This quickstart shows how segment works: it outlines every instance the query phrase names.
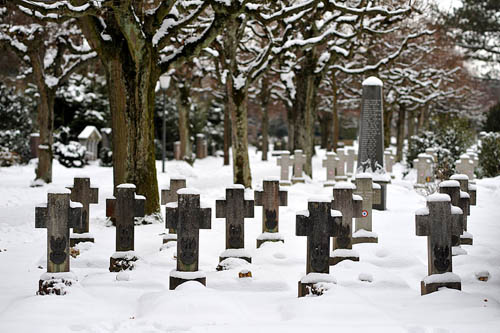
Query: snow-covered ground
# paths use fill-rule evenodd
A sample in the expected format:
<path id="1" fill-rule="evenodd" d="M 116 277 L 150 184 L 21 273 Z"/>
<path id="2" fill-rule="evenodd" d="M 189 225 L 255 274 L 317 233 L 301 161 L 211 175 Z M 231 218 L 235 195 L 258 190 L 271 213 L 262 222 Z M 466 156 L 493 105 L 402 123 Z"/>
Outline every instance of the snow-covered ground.
<path id="1" fill-rule="evenodd" d="M 462 291 L 444 290 L 425 296 L 420 296 L 420 281 L 427 275 L 427 239 L 416 236 L 414 212 L 425 205 L 425 199 L 413 190 L 414 172 L 402 181 L 399 165 L 395 166 L 397 177 L 388 188 L 388 212 L 374 211 L 374 230 L 379 236 L 379 244 L 362 244 L 354 246 L 360 255 L 360 262 L 344 261 L 330 269 L 337 283 L 321 297 L 297 298 L 297 283 L 305 273 L 306 237 L 295 237 L 295 212 L 307 209 L 307 198 L 320 195 L 331 195 L 331 188 L 322 188 L 327 173 L 320 165 L 326 152 L 320 151 L 313 161 L 315 178 L 305 184 L 298 184 L 289 188 L 288 207 L 280 207 L 280 232 L 285 236 L 285 243 L 269 243 L 255 250 L 256 238 L 261 232 L 261 207 L 256 207 L 255 218 L 246 220 L 246 249 L 253 255 L 253 264 L 221 272 L 215 271 L 219 255 L 224 249 L 225 219 L 215 219 L 215 200 L 225 195 L 225 186 L 232 184 L 232 168 L 222 166 L 222 159 L 212 157 L 197 161 L 193 168 L 183 162 L 171 161 L 167 163 L 167 173 L 158 175 L 160 185 L 168 184 L 169 176 L 182 175 L 187 177 L 188 186 L 200 189 L 202 201 L 212 207 L 212 229 L 200 231 L 200 269 L 207 271 L 207 288 L 195 283 L 184 284 L 174 291 L 168 291 L 169 272 L 175 268 L 174 247 L 159 251 L 164 226 L 159 224 L 136 226 L 135 251 L 141 258 L 135 270 L 117 280 L 117 274 L 108 272 L 109 259 L 115 248 L 115 228 L 106 226 L 104 199 L 112 195 L 112 169 L 94 165 L 79 169 L 67 169 L 55 163 L 53 184 L 40 188 L 28 187 L 34 175 L 34 165 L 0 169 L 0 332 L 298 332 L 340 329 L 345 332 L 500 332 L 500 178 L 478 180 L 478 206 L 472 207 L 468 231 L 474 235 L 474 246 L 462 246 L 469 254 L 453 258 L 454 271 L 462 279 Z M 99 186 L 99 204 L 91 206 L 91 231 L 95 237 L 95 244 L 86 243 L 78 245 L 82 255 L 71 261 L 71 268 L 80 281 L 66 296 L 35 296 L 40 275 L 46 271 L 46 229 L 34 229 L 34 208 L 37 203 L 45 202 L 48 189 L 70 185 L 74 175 L 90 175 L 93 184 Z M 266 176 L 280 176 L 275 157 L 264 163 L 254 149 L 250 152 L 254 189 Z M 475 272 L 485 270 L 491 274 L 488 282 L 476 280 Z M 243 269 L 251 270 L 253 279 L 239 279 L 237 273 Z"/>

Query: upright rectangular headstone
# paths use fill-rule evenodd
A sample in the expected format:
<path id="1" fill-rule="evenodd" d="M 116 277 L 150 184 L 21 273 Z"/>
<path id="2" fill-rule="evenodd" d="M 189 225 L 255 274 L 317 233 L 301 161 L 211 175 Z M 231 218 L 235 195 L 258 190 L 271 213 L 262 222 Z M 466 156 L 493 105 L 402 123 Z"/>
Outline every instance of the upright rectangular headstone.
<path id="1" fill-rule="evenodd" d="M 459 277 L 452 273 L 452 235 L 460 235 L 461 231 L 461 216 L 462 212 L 460 208 L 451 205 L 451 200 L 450 195 L 435 193 L 427 197 L 427 207 L 420 209 L 415 213 L 416 231 L 416 236 L 428 236 L 427 240 L 428 260 L 428 276 L 421 281 L 421 294 L 424 295 L 438 290 L 439 288 L 444 287 L 461 290 L 461 282 Z"/>
<path id="2" fill-rule="evenodd" d="M 291 185 L 290 179 L 289 172 L 290 167 L 293 166 L 293 155 L 291 158 L 290 153 L 291 152 L 286 151 L 282 151 L 280 157 L 277 158 L 277 165 L 280 166 L 280 185 L 284 186 L 288 186 Z"/>
<path id="3" fill-rule="evenodd" d="M 46 204 L 36 206 L 35 211 L 35 228 L 47 228 L 47 273 L 43 274 L 39 281 L 39 287 L 38 294 L 42 295 L 53 294 L 61 295 L 65 294 L 64 285 L 70 285 L 77 280 L 76 276 L 70 272 L 70 259 L 69 228 L 82 227 L 82 205 L 79 203 L 75 203 L 70 200 L 71 191 L 67 189 L 48 191 L 48 199 Z"/>
<path id="4" fill-rule="evenodd" d="M 358 160 L 358 171 L 372 173 L 384 170 L 384 147 L 383 112 L 382 89 L 383 85 L 382 81 L 375 77 L 369 77 L 363 83 L 361 118 L 359 137 Z"/>
<path id="5" fill-rule="evenodd" d="M 337 182 L 333 188 L 333 194 L 332 209 L 340 211 L 342 215 L 342 222 L 338 230 L 338 234 L 333 239 L 333 251 L 330 255 L 330 265 L 334 265 L 343 260 L 348 260 L 359 261 L 359 255 L 356 251 L 352 250 L 352 219 L 356 217 L 362 217 L 362 198 L 358 195 L 352 194 L 356 189 L 354 184 L 346 182 Z"/>
<path id="6" fill-rule="evenodd" d="M 111 256 L 109 269 L 112 273 L 133 268 L 133 262 L 137 260 L 134 250 L 134 217 L 144 217 L 145 204 L 146 198 L 135 194 L 136 185 L 132 184 L 121 184 L 116 187 L 116 198 L 106 199 L 106 216 L 114 218 L 116 222 L 116 252 Z"/>
<path id="7" fill-rule="evenodd" d="M 169 287 L 172 291 L 179 285 L 188 281 L 197 281 L 206 286 L 206 276 L 204 272 L 199 271 L 199 229 L 211 229 L 211 208 L 205 208 L 200 206 L 200 194 L 194 190 L 186 188 L 178 190 L 178 202 L 166 204 L 166 219 L 167 227 L 176 229 L 178 234 L 177 249 L 177 265 L 176 270 L 171 271 Z"/>
<path id="8" fill-rule="evenodd" d="M 355 183 L 357 189 L 353 192 L 363 198 L 361 216 L 355 219 L 355 231 L 353 235 L 353 244 L 364 243 L 378 243 L 378 235 L 372 231 L 372 209 L 374 204 L 380 203 L 381 199 L 381 185 L 373 183 L 371 174 L 367 173 L 356 174 Z"/>
<path id="9" fill-rule="evenodd" d="M 74 227 L 73 232 L 70 237 L 70 246 L 73 246 L 81 242 L 94 242 L 94 237 L 89 232 L 90 221 L 89 216 L 89 208 L 90 204 L 98 204 L 98 188 L 94 187 L 91 187 L 90 178 L 86 177 L 75 177 L 73 186 L 67 188 L 71 190 L 71 200 L 82 204 L 82 228 Z"/>
<path id="10" fill-rule="evenodd" d="M 328 152 L 326 153 L 326 157 L 327 158 L 322 161 L 322 166 L 326 168 L 326 181 L 324 184 L 325 187 L 332 186 L 334 186 L 335 182 L 335 171 L 339 162 L 339 158 L 338 158 L 336 153 L 334 152 Z"/>
<path id="11" fill-rule="evenodd" d="M 306 162 L 306 157 L 305 153 L 304 155 L 302 150 L 296 150 L 294 151 L 293 162 L 293 171 L 292 182 L 293 184 L 298 183 L 304 183 L 305 179 L 303 173 L 303 168 Z"/>
<path id="12" fill-rule="evenodd" d="M 338 236 L 338 231 L 342 223 L 342 214 L 338 211 L 332 210 L 331 199 L 324 200 L 318 199 L 310 199 L 308 202 L 308 211 L 296 213 L 296 236 L 307 236 L 307 253 L 306 276 L 299 281 L 298 288 L 298 296 L 302 297 L 310 293 L 317 293 L 314 289 L 316 284 L 322 282 L 333 282 L 332 278 L 329 274 L 330 237 Z"/>
<path id="13" fill-rule="evenodd" d="M 241 258 L 251 263 L 252 259 L 250 254 L 244 250 L 244 224 L 245 218 L 254 218 L 254 200 L 245 200 L 245 189 L 243 185 L 236 184 L 226 189 L 226 196 L 224 200 L 216 200 L 216 218 L 226 218 L 226 250 L 220 255 L 219 260 L 221 262 L 228 258 Z"/>
<path id="14" fill-rule="evenodd" d="M 263 181 L 263 189 L 254 191 L 255 206 L 262 206 L 262 227 L 263 233 L 257 237 L 257 247 L 260 247 L 263 242 L 270 241 L 277 242 L 278 241 L 284 242 L 284 238 L 279 232 L 279 206 L 287 206 L 287 192 L 280 189 L 278 180 L 269 178 Z"/>

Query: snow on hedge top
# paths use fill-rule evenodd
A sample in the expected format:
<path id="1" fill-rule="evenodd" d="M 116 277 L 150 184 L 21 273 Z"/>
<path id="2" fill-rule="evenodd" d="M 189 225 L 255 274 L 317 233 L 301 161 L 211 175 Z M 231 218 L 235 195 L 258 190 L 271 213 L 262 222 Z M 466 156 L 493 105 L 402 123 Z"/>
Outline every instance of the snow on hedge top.
<path id="1" fill-rule="evenodd" d="M 455 174 L 450 177 L 451 180 L 469 180 L 469 177 L 465 174 Z"/>
<path id="2" fill-rule="evenodd" d="M 451 200 L 450 196 L 447 194 L 437 193 L 435 193 L 430 195 L 426 197 L 427 202 L 450 202 Z"/>
<path id="3" fill-rule="evenodd" d="M 334 185 L 334 189 L 351 189 L 355 190 L 356 188 L 357 187 L 353 184 L 348 182 L 339 182 Z"/>
<path id="4" fill-rule="evenodd" d="M 123 189 L 121 188 L 128 189 L 126 188 L 131 189 L 136 189 L 136 186 L 133 184 L 127 183 L 123 183 L 125 184 L 121 184 L 116 187 L 119 189 Z"/>
<path id="5" fill-rule="evenodd" d="M 443 181 L 438 185 L 441 187 L 460 187 L 460 185 L 458 181 L 454 180 L 445 180 L 447 181 Z"/>
<path id="6" fill-rule="evenodd" d="M 383 82 L 381 80 L 374 76 L 371 76 L 363 81 L 362 85 L 365 86 L 383 86 Z"/>
<path id="7" fill-rule="evenodd" d="M 46 192 L 49 194 L 71 194 L 71 191 L 69 189 L 60 187 L 62 188 L 56 188 L 50 189 Z"/>
<path id="8" fill-rule="evenodd" d="M 177 192 L 178 195 L 200 195 L 200 193 L 197 189 L 191 188 L 181 188 L 183 189 L 179 189 Z"/>
<path id="9" fill-rule="evenodd" d="M 94 126 L 88 125 L 90 126 L 86 126 L 82 132 L 78 135 L 78 139 L 89 139 L 92 134 L 95 133 L 99 139 L 99 140 L 102 139 L 102 136 L 95 126 Z"/>

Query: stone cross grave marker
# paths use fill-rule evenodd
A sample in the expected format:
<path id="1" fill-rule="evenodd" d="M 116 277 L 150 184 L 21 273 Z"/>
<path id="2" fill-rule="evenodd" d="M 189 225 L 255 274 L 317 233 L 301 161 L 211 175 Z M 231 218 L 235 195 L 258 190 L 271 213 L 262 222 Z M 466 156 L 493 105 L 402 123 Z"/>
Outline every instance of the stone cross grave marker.
<path id="1" fill-rule="evenodd" d="M 65 294 L 64 289 L 64 285 L 70 285 L 77 277 L 70 273 L 70 243 L 69 245 L 70 228 L 82 228 L 82 204 L 70 201 L 71 191 L 66 189 L 48 191 L 48 196 L 47 203 L 35 207 L 35 228 L 47 228 L 47 273 L 43 274 L 39 281 L 39 287 L 38 294 L 42 295 L 51 294 Z"/>
<path id="2" fill-rule="evenodd" d="M 339 158 L 338 158 L 336 153 L 334 152 L 328 152 L 326 153 L 326 157 L 327 158 L 322 161 L 322 166 L 326 168 L 326 181 L 324 184 L 325 188 L 327 186 L 333 186 L 335 182 L 335 171 L 339 162 Z"/>
<path id="3" fill-rule="evenodd" d="M 339 160 L 337 164 L 335 180 L 338 181 L 346 181 L 347 177 L 345 171 L 345 166 L 347 158 L 347 154 L 344 148 L 338 148 L 337 151 L 337 156 Z"/>
<path id="4" fill-rule="evenodd" d="M 455 174 L 450 177 L 451 180 L 457 180 L 460 184 L 460 190 L 469 194 L 469 205 L 467 211 L 467 215 L 471 215 L 471 210 L 470 206 L 476 206 L 476 186 L 472 184 L 469 184 L 469 179 L 467 175 L 463 174 Z M 460 237 L 460 241 L 462 245 L 473 245 L 473 235 L 467 231 L 468 225 L 467 220 L 464 219 L 465 222 L 464 227 L 464 233 Z"/>
<path id="5" fill-rule="evenodd" d="M 451 205 L 451 200 L 450 196 L 446 194 L 435 193 L 427 197 L 427 207 L 420 209 L 415 213 L 416 231 L 416 236 L 428 236 L 427 240 L 428 258 L 428 276 L 421 283 L 421 294 L 424 295 L 436 291 L 441 287 L 444 287 L 461 290 L 461 285 L 460 278 L 452 273 L 452 235 L 457 236 L 461 234 L 461 218 L 462 211 L 457 207 Z"/>
<path id="6" fill-rule="evenodd" d="M 358 155 L 358 168 L 363 172 L 376 172 L 384 169 L 384 162 L 383 158 L 384 148 L 383 111 L 382 90 L 383 85 L 382 81 L 377 78 L 372 76 L 363 81 L 362 86 L 362 95 L 361 112 Z"/>
<path id="7" fill-rule="evenodd" d="M 433 156 L 423 153 L 418 154 L 418 158 L 413 160 L 414 166 L 417 171 L 417 181 L 416 186 L 423 185 L 434 181 L 433 162 Z"/>
<path id="8" fill-rule="evenodd" d="M 82 203 L 82 228 L 74 227 L 73 232 L 70 237 L 70 245 L 71 247 L 81 242 L 94 242 L 94 238 L 93 235 L 89 234 L 89 208 L 90 204 L 98 204 L 98 188 L 94 187 L 91 187 L 90 178 L 86 177 L 75 177 L 73 186 L 69 186 L 68 188 L 71 192 L 70 197 L 72 201 Z"/>
<path id="9" fill-rule="evenodd" d="M 177 265 L 176 269 L 170 273 L 170 281 L 169 286 L 170 290 L 174 290 L 178 285 L 188 281 L 197 281 L 206 286 L 206 276 L 204 272 L 199 271 L 199 229 L 211 229 L 211 208 L 205 208 L 200 206 L 200 195 L 197 191 L 187 188 L 178 190 L 178 199 L 177 203 L 169 203 L 166 207 L 166 223 L 168 228 L 172 228 L 177 230 L 178 237 L 177 246 Z"/>
<path id="10" fill-rule="evenodd" d="M 437 163 L 438 159 L 438 156 L 436 152 L 436 149 L 432 148 L 426 148 L 425 150 L 425 154 L 432 156 L 433 162 L 433 164 Z"/>
<path id="11" fill-rule="evenodd" d="M 177 202 L 178 198 L 177 192 L 179 189 L 186 188 L 186 178 L 182 176 L 170 177 L 170 183 L 169 187 L 161 190 L 161 204 L 163 205 L 167 204 L 171 202 Z M 167 243 L 171 241 L 177 241 L 176 233 L 175 229 L 169 229 L 169 234 L 163 235 L 163 244 Z"/>
<path id="12" fill-rule="evenodd" d="M 114 218 L 116 222 L 116 252 L 110 257 L 110 272 L 119 272 L 119 271 L 133 268 L 133 262 L 137 260 L 134 251 L 134 217 L 144 217 L 146 197 L 135 194 L 136 186 L 133 184 L 121 184 L 116 187 L 116 193 L 114 198 L 106 199 L 106 216 Z"/>
<path id="13" fill-rule="evenodd" d="M 338 230 L 342 223 L 342 214 L 338 211 L 332 210 L 331 199 L 326 200 L 316 199 L 310 199 L 308 202 L 308 211 L 296 213 L 296 236 L 307 236 L 307 253 L 306 276 L 298 283 L 298 296 L 302 297 L 308 294 L 313 289 L 315 284 L 321 282 L 331 282 L 331 277 L 329 273 L 330 237 L 334 237 L 338 234 Z"/>
<path id="14" fill-rule="evenodd" d="M 333 188 L 333 194 L 332 209 L 340 211 L 342 215 L 342 222 L 339 228 L 337 236 L 333 238 L 333 251 L 330 255 L 330 265 L 334 265 L 343 260 L 348 260 L 359 261 L 359 256 L 356 251 L 352 250 L 352 219 L 356 217 L 362 217 L 362 198 L 358 195 L 352 194 L 356 189 L 354 184 L 346 182 L 338 182 Z"/>
<path id="15" fill-rule="evenodd" d="M 277 158 L 277 165 L 280 166 L 280 185 L 285 186 L 291 185 L 289 174 L 289 168 L 294 165 L 293 164 L 293 157 L 290 156 L 290 152 L 286 151 L 281 152 L 281 156 Z"/>
<path id="16" fill-rule="evenodd" d="M 279 232 L 279 206 L 287 206 L 287 191 L 280 190 L 279 181 L 270 178 L 263 181 L 263 189 L 254 191 L 255 206 L 262 206 L 262 227 L 263 233 L 257 237 L 257 247 L 260 247 L 263 242 L 270 241 L 279 241 L 283 242 L 284 240 L 282 236 Z"/>
<path id="17" fill-rule="evenodd" d="M 357 217 L 355 220 L 355 232 L 352 237 L 353 244 L 364 243 L 378 243 L 378 235 L 372 231 L 372 209 L 374 204 L 380 203 L 382 194 L 380 185 L 373 182 L 371 174 L 367 173 L 356 174 L 355 183 L 357 189 L 353 192 L 363 198 L 362 205 L 361 217 Z"/>
<path id="18" fill-rule="evenodd" d="M 227 258 L 233 257 L 243 259 L 251 263 L 252 260 L 250 255 L 244 249 L 244 224 L 245 218 L 254 218 L 254 200 L 245 200 L 245 189 L 243 185 L 236 184 L 226 189 L 226 196 L 224 200 L 216 200 L 216 218 L 226 218 L 226 250 L 220 255 L 219 260 L 220 262 Z"/>
<path id="19" fill-rule="evenodd" d="M 460 159 L 455 162 L 456 168 L 457 173 L 464 174 L 468 176 L 470 180 L 474 180 L 474 162 L 469 155 L 465 154 L 460 155 Z"/>
<path id="20" fill-rule="evenodd" d="M 355 160 L 357 156 L 356 152 L 354 148 L 355 147 L 347 147 L 346 149 L 345 147 L 346 157 L 346 172 L 347 176 L 351 176 L 354 172 L 354 166 Z"/>
<path id="21" fill-rule="evenodd" d="M 469 208 L 469 201 L 470 197 L 468 193 L 461 191 L 459 182 L 455 180 L 448 180 L 440 183 L 439 186 L 439 192 L 444 194 L 448 194 L 451 199 L 451 205 L 458 207 L 462 210 L 463 213 L 460 222 L 461 234 L 466 230 L 468 210 Z M 452 235 L 452 254 L 455 255 L 467 254 L 467 252 L 460 248 L 461 241 L 461 235 L 456 235 Z"/>
<path id="22" fill-rule="evenodd" d="M 304 183 L 305 181 L 303 174 L 303 166 L 305 165 L 306 161 L 306 155 L 302 153 L 304 152 L 301 150 L 294 150 L 293 163 L 293 171 L 292 182 L 293 184 L 298 183 Z"/>
<path id="23" fill-rule="evenodd" d="M 387 149 L 386 149 L 384 153 L 385 160 L 385 167 L 387 172 L 391 173 L 392 176 L 390 177 L 393 177 L 392 173 L 393 171 L 393 165 L 395 164 L 395 160 L 396 156 L 393 154 L 391 150 Z"/>
<path id="24" fill-rule="evenodd" d="M 473 162 L 474 168 L 477 168 L 479 165 L 479 159 L 478 154 L 473 150 L 475 149 L 467 149 L 466 152 L 466 154 L 470 157 Z"/>

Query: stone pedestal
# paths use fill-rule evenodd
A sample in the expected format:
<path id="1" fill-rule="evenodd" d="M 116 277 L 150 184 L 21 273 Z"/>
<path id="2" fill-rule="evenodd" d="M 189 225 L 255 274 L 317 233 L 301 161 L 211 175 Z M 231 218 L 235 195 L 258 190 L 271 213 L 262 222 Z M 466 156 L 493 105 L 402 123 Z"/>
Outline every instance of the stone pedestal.
<path id="1" fill-rule="evenodd" d="M 195 281 L 200 283 L 205 286 L 206 286 L 206 277 L 201 277 L 189 279 L 190 278 L 183 278 L 170 276 L 169 281 L 169 288 L 170 290 L 174 290 L 180 285 L 183 283 L 191 281 Z"/>
<path id="2" fill-rule="evenodd" d="M 439 288 L 443 288 L 443 287 L 451 289 L 461 290 L 461 282 L 449 282 L 433 283 L 427 284 L 423 281 L 421 281 L 421 295 L 426 295 L 439 290 Z"/>
<path id="3" fill-rule="evenodd" d="M 379 179 L 376 177 L 374 177 L 373 182 L 376 184 L 380 185 L 381 189 L 380 188 L 381 192 L 380 200 L 378 203 L 374 203 L 372 207 L 374 209 L 383 211 L 387 210 L 387 186 L 390 182 L 390 179 Z"/>
<path id="4" fill-rule="evenodd" d="M 134 268 L 134 264 L 138 259 L 134 252 L 132 251 L 128 251 L 124 252 L 117 252 L 110 257 L 110 262 L 109 271 L 112 272 L 118 272 L 126 270 L 130 270 Z"/>
<path id="5" fill-rule="evenodd" d="M 71 272 L 64 272 L 62 273 L 45 273 L 40 277 L 38 290 L 37 295 L 65 295 L 67 287 L 70 287 L 76 283 L 77 283 L 77 279 L 76 275 Z"/>

